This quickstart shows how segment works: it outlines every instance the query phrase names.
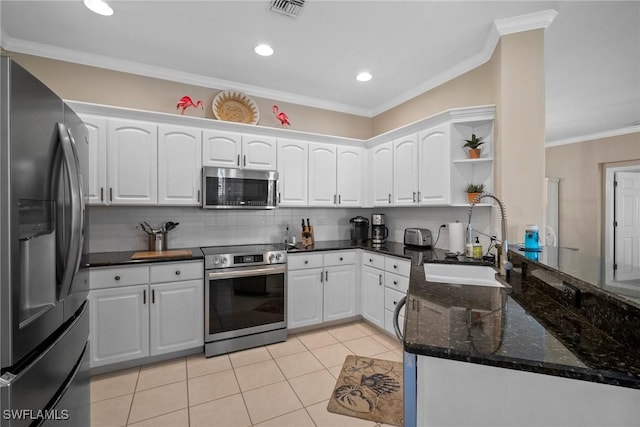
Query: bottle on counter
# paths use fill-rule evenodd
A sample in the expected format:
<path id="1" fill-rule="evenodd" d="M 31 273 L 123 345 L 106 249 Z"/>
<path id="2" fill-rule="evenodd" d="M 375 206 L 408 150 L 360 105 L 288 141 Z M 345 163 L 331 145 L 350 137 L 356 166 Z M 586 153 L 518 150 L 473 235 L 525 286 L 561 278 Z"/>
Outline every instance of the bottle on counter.
<path id="1" fill-rule="evenodd" d="M 482 245 L 480 244 L 479 239 L 477 236 L 472 248 L 473 254 L 473 258 L 476 259 L 482 259 L 483 249 Z"/>

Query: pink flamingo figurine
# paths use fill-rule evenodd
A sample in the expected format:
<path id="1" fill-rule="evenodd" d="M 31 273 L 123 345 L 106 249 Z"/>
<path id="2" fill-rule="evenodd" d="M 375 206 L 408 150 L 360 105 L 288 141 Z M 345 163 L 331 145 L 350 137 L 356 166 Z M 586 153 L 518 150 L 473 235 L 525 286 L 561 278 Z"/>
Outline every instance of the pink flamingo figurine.
<path id="1" fill-rule="evenodd" d="M 189 96 L 184 96 L 178 101 L 177 108 L 178 109 L 182 108 L 181 114 L 184 114 L 184 111 L 189 107 L 199 107 L 203 110 L 202 102 L 203 101 L 199 100 L 195 103 L 193 101 Z"/>
<path id="2" fill-rule="evenodd" d="M 280 121 L 283 128 L 286 128 L 290 126 L 290 123 L 288 117 L 285 112 L 279 112 L 279 109 L 277 105 L 273 105 L 272 110 L 277 119 Z"/>

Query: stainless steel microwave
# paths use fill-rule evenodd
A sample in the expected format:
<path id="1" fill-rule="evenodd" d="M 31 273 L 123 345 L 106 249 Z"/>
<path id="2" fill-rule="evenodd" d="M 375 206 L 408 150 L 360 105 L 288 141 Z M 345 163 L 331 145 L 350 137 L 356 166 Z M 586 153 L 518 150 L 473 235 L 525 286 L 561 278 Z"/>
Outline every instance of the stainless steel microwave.
<path id="1" fill-rule="evenodd" d="M 203 193 L 202 208 L 207 209 L 273 209 L 277 207 L 277 185 L 278 173 L 274 171 L 253 170 L 204 166 L 202 170 L 202 187 Z"/>

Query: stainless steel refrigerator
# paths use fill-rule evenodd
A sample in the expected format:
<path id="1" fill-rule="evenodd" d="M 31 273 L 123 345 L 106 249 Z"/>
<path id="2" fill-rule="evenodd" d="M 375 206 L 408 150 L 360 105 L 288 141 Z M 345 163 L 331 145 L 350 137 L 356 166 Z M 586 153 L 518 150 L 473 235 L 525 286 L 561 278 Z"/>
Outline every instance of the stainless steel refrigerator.
<path id="1" fill-rule="evenodd" d="M 9 58 L 0 57 L 0 384 L 0 427 L 41 425 L 90 426 L 89 410 L 88 341 L 89 322 L 87 296 L 89 287 L 87 258 L 88 248 L 85 202 L 88 180 L 88 135 L 84 124 L 64 102 L 42 83 Z"/>

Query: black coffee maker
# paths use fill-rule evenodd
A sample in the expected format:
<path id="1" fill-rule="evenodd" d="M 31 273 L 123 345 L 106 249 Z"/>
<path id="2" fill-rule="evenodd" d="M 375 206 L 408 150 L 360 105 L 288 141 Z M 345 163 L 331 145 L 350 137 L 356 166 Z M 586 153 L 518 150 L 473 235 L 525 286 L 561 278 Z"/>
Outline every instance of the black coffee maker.
<path id="1" fill-rule="evenodd" d="M 366 217 L 358 216 L 350 219 L 350 234 L 351 242 L 355 244 L 363 244 L 368 241 L 369 227 L 369 221 Z"/>

